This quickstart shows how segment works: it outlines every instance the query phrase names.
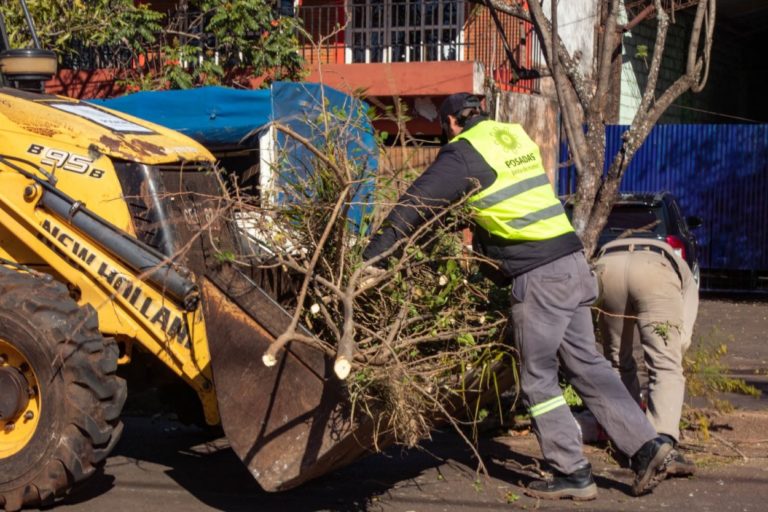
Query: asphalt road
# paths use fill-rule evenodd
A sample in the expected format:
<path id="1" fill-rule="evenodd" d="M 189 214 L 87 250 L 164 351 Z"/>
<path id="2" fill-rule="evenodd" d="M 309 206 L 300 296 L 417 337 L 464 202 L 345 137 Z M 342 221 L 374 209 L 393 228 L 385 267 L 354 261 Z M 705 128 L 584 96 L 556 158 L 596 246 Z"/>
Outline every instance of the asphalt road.
<path id="1" fill-rule="evenodd" d="M 687 455 L 695 459 L 701 471 L 692 479 L 667 480 L 650 496 L 635 499 L 628 495 L 632 474 L 616 464 L 602 447 L 587 447 L 601 492 L 598 500 L 590 503 L 538 502 L 522 495 L 522 486 L 533 478 L 539 454 L 534 436 L 497 431 L 482 437 L 480 448 L 490 476 L 476 476 L 477 462 L 455 432 L 439 432 L 419 450 L 393 450 L 372 456 L 292 491 L 277 494 L 263 493 L 222 438 L 215 438 L 205 431 L 159 417 L 125 417 L 125 435 L 101 473 L 75 490 L 56 510 L 142 512 L 161 509 L 165 511 L 350 511 L 371 510 L 424 512 L 527 509 L 558 510 L 646 510 L 679 509 L 722 511 L 764 511 L 768 502 L 768 395 L 758 399 L 744 399 L 743 410 L 712 420 L 710 440 L 693 439 L 686 442 Z M 760 386 L 768 388 L 768 346 L 762 337 L 768 322 L 768 303 L 703 301 L 696 337 L 718 325 L 729 337 L 728 365 Z"/>
<path id="2" fill-rule="evenodd" d="M 533 479 L 539 451 L 533 434 L 485 436 L 480 445 L 490 476 L 477 476 L 475 459 L 455 433 L 439 433 L 420 450 L 398 451 L 375 455 L 295 490 L 277 494 L 263 493 L 224 442 L 207 440 L 204 432 L 161 419 L 126 418 L 126 434 L 102 473 L 77 490 L 56 510 L 140 512 L 157 509 L 169 512 L 226 511 L 408 511 L 419 512 L 535 509 L 548 510 L 595 510 L 604 511 L 687 510 L 722 512 L 764 511 L 768 502 L 768 440 L 764 432 L 768 414 L 764 410 L 718 420 L 713 426 L 722 442 L 711 442 L 705 449 L 690 443 L 687 455 L 695 459 L 700 469 L 696 478 L 667 480 L 653 494 L 636 499 L 629 495 L 632 472 L 618 466 L 602 447 L 586 447 L 587 454 L 593 464 L 601 496 L 595 502 L 539 502 L 522 494 L 522 487 Z"/>

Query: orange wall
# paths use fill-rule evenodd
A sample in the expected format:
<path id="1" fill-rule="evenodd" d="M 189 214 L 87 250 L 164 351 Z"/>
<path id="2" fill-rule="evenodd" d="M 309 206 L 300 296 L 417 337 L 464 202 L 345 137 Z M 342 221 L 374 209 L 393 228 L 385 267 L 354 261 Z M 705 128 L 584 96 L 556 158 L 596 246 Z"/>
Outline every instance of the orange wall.
<path id="1" fill-rule="evenodd" d="M 55 77 L 46 83 L 45 88 L 47 93 L 82 99 L 111 97 L 125 93 L 125 88 L 115 83 L 119 78 L 117 70 L 111 69 L 103 69 L 91 71 L 76 71 L 64 69 L 59 71 Z"/>
<path id="2" fill-rule="evenodd" d="M 327 64 L 311 70 L 305 80 L 312 82 L 321 82 L 348 93 L 363 91 L 365 96 L 438 96 L 461 92 L 482 93 L 482 81 L 473 62 L 428 62 L 420 63 Z M 105 69 L 90 71 L 76 71 L 63 69 L 58 72 L 57 76 L 46 84 L 46 90 L 51 93 L 66 95 L 79 98 L 100 97 L 122 93 L 123 89 L 113 83 L 119 78 L 117 70 Z M 250 79 L 251 86 L 255 88 L 261 84 L 262 79 Z"/>
<path id="3" fill-rule="evenodd" d="M 311 70 L 306 80 L 312 82 L 321 82 L 348 93 L 364 90 L 364 96 L 436 96 L 462 92 L 482 93 L 482 77 L 477 76 L 475 62 L 445 62 L 346 64 L 326 64 Z"/>

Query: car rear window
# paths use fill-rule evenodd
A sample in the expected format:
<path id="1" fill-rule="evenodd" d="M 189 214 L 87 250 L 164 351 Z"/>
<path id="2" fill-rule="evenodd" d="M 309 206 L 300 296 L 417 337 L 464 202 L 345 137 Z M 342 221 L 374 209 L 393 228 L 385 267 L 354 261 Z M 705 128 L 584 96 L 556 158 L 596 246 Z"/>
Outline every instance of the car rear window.
<path id="1" fill-rule="evenodd" d="M 663 235 L 664 226 L 661 209 L 640 205 L 626 205 L 616 204 L 608 218 L 606 225 L 604 229 L 611 232 L 621 232 L 627 230 L 645 230 Z"/>

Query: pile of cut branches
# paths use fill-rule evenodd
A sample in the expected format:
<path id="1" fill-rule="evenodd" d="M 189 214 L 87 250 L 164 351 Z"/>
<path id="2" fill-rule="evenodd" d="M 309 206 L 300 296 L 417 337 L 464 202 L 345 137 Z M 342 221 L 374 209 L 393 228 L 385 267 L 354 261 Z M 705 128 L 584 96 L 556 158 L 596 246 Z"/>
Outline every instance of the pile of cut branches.
<path id="1" fill-rule="evenodd" d="M 508 387 L 514 368 L 510 348 L 504 344 L 506 294 L 479 274 L 481 261 L 463 245 L 461 227 L 467 224 L 467 211 L 461 203 L 442 209 L 410 237 L 401 240 L 378 259 L 386 261 L 386 270 L 371 277 L 363 271 L 373 262 L 363 262 L 363 251 L 402 188 L 397 176 L 380 177 L 375 165 L 380 147 L 371 155 L 372 134 L 366 113 L 359 108 L 332 109 L 321 97 L 315 107 L 308 107 L 300 124 L 273 124 L 281 155 L 271 168 L 272 178 L 261 177 L 260 183 L 271 181 L 275 186 L 270 193 L 263 189 L 258 200 L 238 188 L 231 194 L 243 234 L 251 239 L 251 252 L 233 259 L 265 269 L 277 269 L 289 275 L 296 289 L 289 307 L 294 321 L 262 357 L 267 366 L 274 364 L 287 343 L 307 343 L 319 348 L 335 359 L 337 376 L 345 381 L 353 415 L 366 415 L 373 419 L 378 434 L 410 446 L 427 436 L 438 422 L 449 422 L 457 426 L 468 417 L 476 420 L 485 414 L 484 404 Z"/>

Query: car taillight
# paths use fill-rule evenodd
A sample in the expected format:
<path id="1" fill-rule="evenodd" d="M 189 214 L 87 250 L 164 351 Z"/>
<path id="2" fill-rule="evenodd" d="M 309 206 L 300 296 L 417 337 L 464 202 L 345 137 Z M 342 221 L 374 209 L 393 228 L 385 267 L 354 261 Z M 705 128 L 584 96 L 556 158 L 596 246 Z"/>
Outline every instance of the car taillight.
<path id="1" fill-rule="evenodd" d="M 686 258 L 685 247 L 682 241 L 678 237 L 673 235 L 666 236 L 666 241 L 673 249 L 676 254 L 685 260 Z"/>

